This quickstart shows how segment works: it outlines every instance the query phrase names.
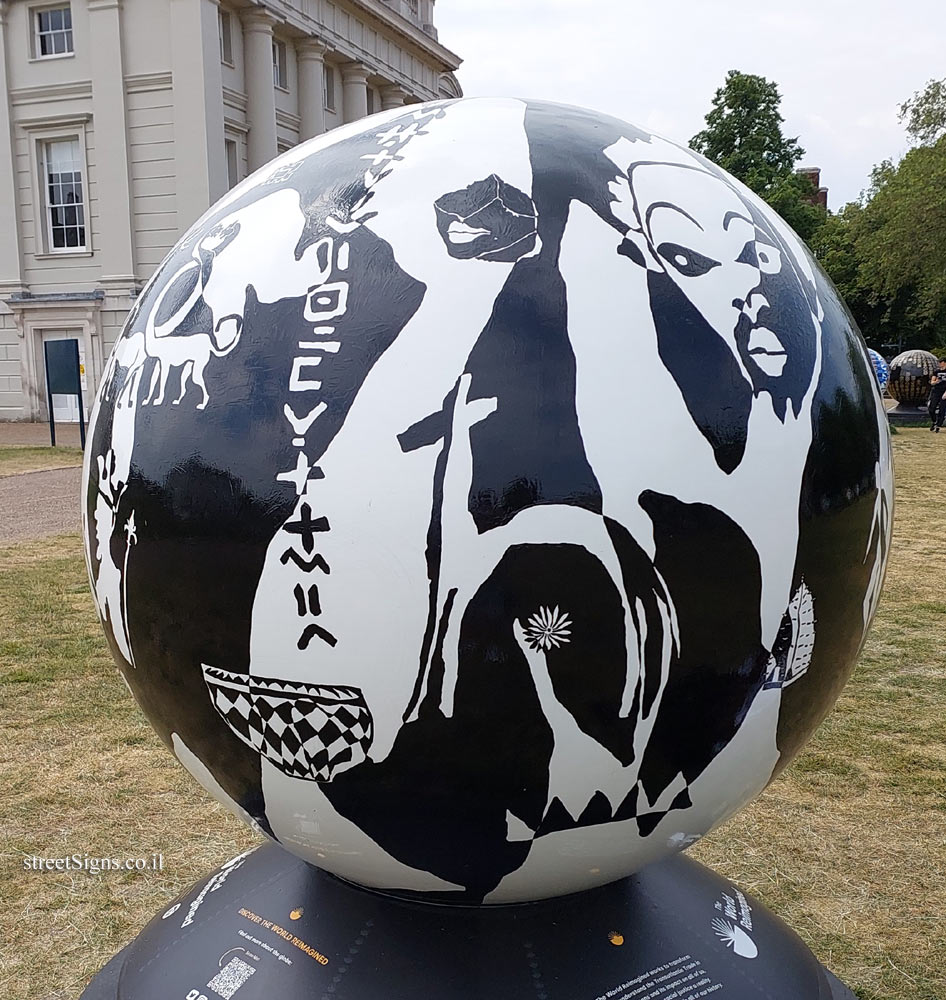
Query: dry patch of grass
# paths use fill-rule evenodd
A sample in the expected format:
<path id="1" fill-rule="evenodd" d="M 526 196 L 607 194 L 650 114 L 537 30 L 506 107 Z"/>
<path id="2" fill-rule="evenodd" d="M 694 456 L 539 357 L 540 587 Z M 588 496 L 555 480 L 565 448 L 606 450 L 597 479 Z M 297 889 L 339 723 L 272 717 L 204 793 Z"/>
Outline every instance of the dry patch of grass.
<path id="1" fill-rule="evenodd" d="M 207 796 L 174 760 L 139 712 L 112 663 L 91 600 L 78 536 L 67 536 L 0 549 L 0 748 L 0 900 L 0 996 L 7 1000 L 75 1000 L 89 978 L 167 902 L 200 876 L 252 843 L 254 835 Z M 134 858 L 162 853 L 164 872 L 24 871 L 24 857 Z"/>
<path id="2" fill-rule="evenodd" d="M 0 477 L 30 472 L 74 467 L 82 464 L 83 453 L 80 448 L 64 446 L 51 447 L 45 446 L 0 446 Z"/>
<path id="3" fill-rule="evenodd" d="M 69 536 L 0 549 L 0 816 L 0 996 L 7 1000 L 75 1000 L 89 978 L 179 891 L 254 840 L 251 832 L 212 801 L 180 767 L 145 722 L 114 669 L 91 603 L 78 537 Z M 755 895 L 780 914 L 863 1000 L 943 1000 L 946 996 L 946 894 L 946 751 L 943 739 L 946 687 L 943 639 L 946 634 L 946 475 L 946 439 L 909 428 L 895 437 L 898 495 L 894 548 L 882 607 L 857 669 L 837 707 L 793 765 L 765 794 L 693 851 L 699 858 Z M 24 856 L 135 857 L 163 853 L 162 873 L 24 872 Z"/>

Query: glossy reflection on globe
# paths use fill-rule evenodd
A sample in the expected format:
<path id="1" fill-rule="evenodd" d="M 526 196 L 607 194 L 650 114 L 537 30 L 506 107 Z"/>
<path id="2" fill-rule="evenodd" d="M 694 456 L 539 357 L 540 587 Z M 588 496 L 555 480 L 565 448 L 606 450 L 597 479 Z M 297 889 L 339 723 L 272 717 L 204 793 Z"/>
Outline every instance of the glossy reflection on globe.
<path id="1" fill-rule="evenodd" d="M 95 413 L 85 477 L 88 558 L 97 604 L 120 669 L 150 721 L 193 775 L 225 803 L 303 859 L 367 885 L 461 901 L 503 902 L 562 894 L 612 880 L 693 842 L 759 792 L 813 731 L 845 682 L 876 605 L 888 546 L 892 486 L 886 423 L 868 355 L 847 314 L 797 238 L 754 195 L 699 156 L 634 126 L 581 109 L 518 100 L 472 99 L 389 111 L 294 148 L 229 193 L 177 245 L 141 296 L 112 354 Z"/>

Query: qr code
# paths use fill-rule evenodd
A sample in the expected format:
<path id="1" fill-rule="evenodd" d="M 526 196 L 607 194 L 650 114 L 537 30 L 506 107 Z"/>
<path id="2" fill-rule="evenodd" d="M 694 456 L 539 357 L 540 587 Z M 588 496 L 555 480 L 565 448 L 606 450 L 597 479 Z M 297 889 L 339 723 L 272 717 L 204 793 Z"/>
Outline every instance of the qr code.
<path id="1" fill-rule="evenodd" d="M 241 986 L 255 973 L 256 969 L 241 959 L 234 957 L 208 983 L 208 987 L 224 1000 L 230 1000 Z"/>

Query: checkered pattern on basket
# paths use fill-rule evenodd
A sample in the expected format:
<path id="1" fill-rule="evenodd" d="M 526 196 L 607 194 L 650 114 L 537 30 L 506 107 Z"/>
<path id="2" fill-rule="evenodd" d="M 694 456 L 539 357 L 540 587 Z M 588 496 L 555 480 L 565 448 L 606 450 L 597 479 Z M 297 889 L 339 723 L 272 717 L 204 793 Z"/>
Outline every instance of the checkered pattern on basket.
<path id="1" fill-rule="evenodd" d="M 373 735 L 372 717 L 360 690 L 352 687 L 320 685 L 240 674 L 203 664 L 203 674 L 215 708 L 237 736 L 287 775 L 304 780 L 329 781 L 335 773 L 365 760 Z"/>

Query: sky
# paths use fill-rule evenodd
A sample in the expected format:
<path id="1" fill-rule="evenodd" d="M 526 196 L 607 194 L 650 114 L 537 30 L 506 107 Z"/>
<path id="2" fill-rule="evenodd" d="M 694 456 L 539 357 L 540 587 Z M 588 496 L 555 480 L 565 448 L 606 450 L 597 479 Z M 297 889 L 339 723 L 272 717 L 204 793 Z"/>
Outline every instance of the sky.
<path id="1" fill-rule="evenodd" d="M 464 59 L 457 75 L 466 96 L 528 97 L 578 105 L 605 112 L 686 144 L 703 126 L 714 95 L 730 69 L 761 75 L 776 83 L 782 96 L 783 134 L 797 138 L 806 152 L 798 166 L 820 166 L 832 211 L 857 198 L 868 185 L 872 166 L 886 159 L 898 160 L 910 146 L 897 117 L 899 106 L 932 79 L 946 78 L 946 0 L 789 0 L 780 4 L 745 0 L 438 0 L 434 15 L 441 42 Z"/>

